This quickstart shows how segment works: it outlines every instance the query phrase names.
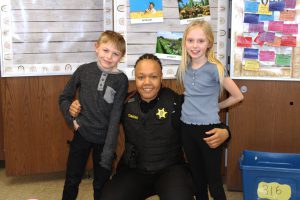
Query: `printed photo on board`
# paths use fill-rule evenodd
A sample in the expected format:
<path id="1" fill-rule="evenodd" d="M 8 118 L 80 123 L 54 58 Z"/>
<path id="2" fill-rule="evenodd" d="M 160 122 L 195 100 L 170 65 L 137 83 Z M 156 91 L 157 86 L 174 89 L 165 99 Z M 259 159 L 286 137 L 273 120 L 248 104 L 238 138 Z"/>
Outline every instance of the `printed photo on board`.
<path id="1" fill-rule="evenodd" d="M 207 21 L 210 20 L 210 9 L 209 0 L 178 0 L 178 6 L 179 12 L 180 24 L 187 24 L 193 20 L 198 19 L 202 19 Z"/>
<path id="2" fill-rule="evenodd" d="M 130 0 L 130 14 L 131 24 L 146 23 L 163 22 L 163 11 L 162 0 Z"/>
<path id="3" fill-rule="evenodd" d="M 178 60 L 182 59 L 181 58 L 181 44 L 183 33 L 177 32 L 158 32 L 157 35 L 156 52 L 156 56 L 163 59 Z"/>

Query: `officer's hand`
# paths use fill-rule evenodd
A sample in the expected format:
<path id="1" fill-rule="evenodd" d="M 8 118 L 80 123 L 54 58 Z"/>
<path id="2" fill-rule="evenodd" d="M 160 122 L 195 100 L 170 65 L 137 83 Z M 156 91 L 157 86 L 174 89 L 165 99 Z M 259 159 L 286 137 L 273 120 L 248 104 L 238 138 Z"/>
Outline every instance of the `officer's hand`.
<path id="1" fill-rule="evenodd" d="M 207 135 L 211 135 L 208 137 L 204 138 L 204 141 L 208 144 L 210 148 L 216 148 L 220 146 L 220 145 L 224 143 L 229 136 L 228 130 L 227 129 L 215 128 L 211 130 L 206 132 Z"/>

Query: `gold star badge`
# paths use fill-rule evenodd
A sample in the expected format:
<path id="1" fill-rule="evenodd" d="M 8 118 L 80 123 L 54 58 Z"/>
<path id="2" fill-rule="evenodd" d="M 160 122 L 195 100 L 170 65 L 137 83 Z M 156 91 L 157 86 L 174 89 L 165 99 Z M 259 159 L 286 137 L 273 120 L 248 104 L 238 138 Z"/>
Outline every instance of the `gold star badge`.
<path id="1" fill-rule="evenodd" d="M 166 115 L 167 113 L 163 107 L 162 109 L 158 109 L 156 115 L 157 115 L 159 119 L 166 118 Z"/>

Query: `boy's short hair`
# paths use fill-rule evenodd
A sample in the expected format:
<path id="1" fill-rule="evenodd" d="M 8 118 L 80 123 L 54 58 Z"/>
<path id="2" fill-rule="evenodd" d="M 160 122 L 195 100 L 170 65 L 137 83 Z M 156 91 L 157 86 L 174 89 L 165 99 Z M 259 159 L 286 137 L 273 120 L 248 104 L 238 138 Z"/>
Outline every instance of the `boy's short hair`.
<path id="1" fill-rule="evenodd" d="M 126 52 L 126 43 L 124 38 L 121 34 L 114 31 L 108 30 L 106 31 L 104 31 L 100 36 L 97 41 L 98 44 L 104 43 L 111 42 L 116 45 L 116 47 L 124 56 Z"/>

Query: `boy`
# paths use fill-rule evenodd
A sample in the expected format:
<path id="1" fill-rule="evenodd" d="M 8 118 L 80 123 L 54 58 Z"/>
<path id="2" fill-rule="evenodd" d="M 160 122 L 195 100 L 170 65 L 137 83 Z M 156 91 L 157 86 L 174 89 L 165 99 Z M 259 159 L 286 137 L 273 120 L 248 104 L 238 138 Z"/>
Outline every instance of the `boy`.
<path id="1" fill-rule="evenodd" d="M 98 40 L 95 44 L 95 48 L 97 56 L 97 62 L 93 62 L 81 65 L 74 73 L 68 82 L 59 98 L 59 104 L 66 121 L 74 126 L 74 135 L 71 144 L 67 163 L 66 176 L 62 200 L 75 200 L 78 193 L 78 188 L 83 175 L 90 151 L 93 150 L 93 161 L 94 179 L 93 183 L 94 193 L 94 199 L 99 199 L 101 194 L 101 190 L 105 182 L 108 180 L 111 173 L 111 167 L 117 141 L 118 127 L 124 99 L 127 93 L 128 87 L 128 79 L 126 75 L 117 69 L 117 65 L 125 53 L 126 49 L 125 40 L 120 34 L 113 31 L 105 31 L 100 36 Z M 78 91 L 78 99 L 74 102 L 79 105 L 80 115 L 71 117 L 71 110 L 70 106 L 74 99 Z"/>

